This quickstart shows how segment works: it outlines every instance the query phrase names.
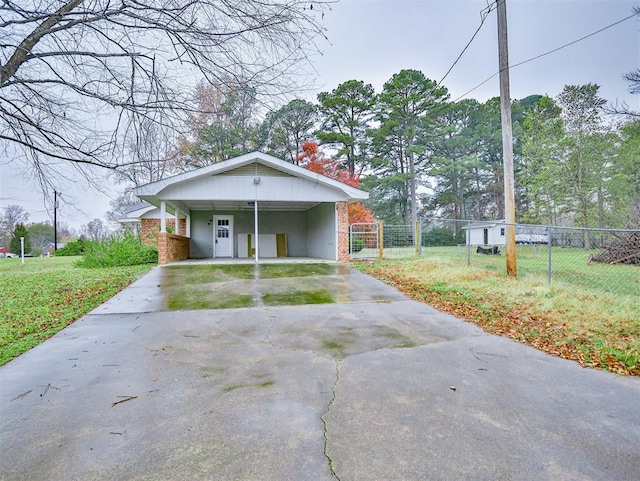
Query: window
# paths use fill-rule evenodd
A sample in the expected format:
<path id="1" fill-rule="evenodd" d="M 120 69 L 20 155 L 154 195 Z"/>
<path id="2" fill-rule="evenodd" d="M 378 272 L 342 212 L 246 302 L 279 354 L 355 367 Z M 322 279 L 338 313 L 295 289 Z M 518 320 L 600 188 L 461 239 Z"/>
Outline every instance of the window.
<path id="1" fill-rule="evenodd" d="M 500 236 L 504 237 L 505 235 L 505 229 L 503 226 L 500 230 Z"/>
<path id="2" fill-rule="evenodd" d="M 229 220 L 227 219 L 218 219 L 217 222 L 217 237 L 220 238 L 228 238 L 229 236 Z"/>

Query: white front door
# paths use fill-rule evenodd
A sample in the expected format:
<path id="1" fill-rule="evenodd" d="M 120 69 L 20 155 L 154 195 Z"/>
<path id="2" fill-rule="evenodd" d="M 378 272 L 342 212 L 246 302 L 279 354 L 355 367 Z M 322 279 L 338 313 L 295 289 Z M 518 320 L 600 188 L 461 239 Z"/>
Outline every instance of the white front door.
<path id="1" fill-rule="evenodd" d="M 233 215 L 220 215 L 218 216 L 214 216 L 214 257 L 234 257 L 233 240 Z"/>

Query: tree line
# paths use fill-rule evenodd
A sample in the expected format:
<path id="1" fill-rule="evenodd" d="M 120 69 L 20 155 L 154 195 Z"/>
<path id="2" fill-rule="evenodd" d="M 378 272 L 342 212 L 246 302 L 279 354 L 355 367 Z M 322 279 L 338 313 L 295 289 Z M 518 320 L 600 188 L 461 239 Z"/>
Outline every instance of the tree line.
<path id="1" fill-rule="evenodd" d="M 259 150 L 299 165 L 305 142 L 317 143 L 324 154 L 360 181 L 360 186 L 371 193 L 368 205 L 376 217 L 389 223 L 406 224 L 416 218 L 501 219 L 504 211 L 500 102 L 498 97 L 481 102 L 470 98 L 451 102 L 448 90 L 416 70 L 402 70 L 390 78 L 379 93 L 363 81 L 348 80 L 331 91 L 318 93 L 315 103 L 298 98 L 264 114 L 252 90 L 201 83 L 194 92 L 198 107 L 187 123 L 187 133 L 171 143 L 155 128 L 148 129 L 145 140 L 134 149 L 141 162 L 120 172 L 121 177 L 138 186 L 168 174 L 195 168 Z M 521 222 L 588 227 L 627 227 L 640 225 L 640 120 L 635 116 L 606 116 L 606 100 L 599 96 L 599 88 L 596 84 L 567 85 L 556 98 L 536 94 L 512 102 L 517 221 Z"/>
<path id="2" fill-rule="evenodd" d="M 54 244 L 55 234 L 53 225 L 50 221 L 40 222 L 29 222 L 30 214 L 20 205 L 12 204 L 5 207 L 0 214 L 0 247 L 8 247 L 10 252 L 17 255 L 21 254 L 21 246 L 20 237 L 24 238 L 24 250 L 26 254 L 38 255 L 42 254 L 44 248 Z M 89 241 L 100 241 L 106 239 L 113 231 L 113 227 L 100 219 L 94 219 L 78 229 L 70 228 L 67 223 L 57 221 L 57 238 L 59 247 L 72 240 L 80 238 Z"/>

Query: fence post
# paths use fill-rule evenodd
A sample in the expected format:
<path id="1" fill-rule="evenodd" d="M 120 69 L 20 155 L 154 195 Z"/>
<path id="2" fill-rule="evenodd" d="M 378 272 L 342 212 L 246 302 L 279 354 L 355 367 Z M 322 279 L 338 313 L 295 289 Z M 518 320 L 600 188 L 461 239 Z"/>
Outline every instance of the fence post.
<path id="1" fill-rule="evenodd" d="M 420 254 L 420 244 L 421 244 L 419 236 L 420 236 L 420 225 L 418 220 L 414 224 L 414 238 L 415 254 L 418 255 Z"/>
<path id="2" fill-rule="evenodd" d="M 466 237 L 467 255 L 467 265 L 470 266 L 471 262 L 471 253 L 470 234 L 471 234 L 470 229 L 471 222 L 468 222 L 467 227 Z"/>
<path id="3" fill-rule="evenodd" d="M 384 223 L 383 221 L 379 221 L 378 234 L 379 259 L 383 259 L 384 255 Z"/>
<path id="4" fill-rule="evenodd" d="M 547 236 L 548 258 L 548 284 L 551 284 L 552 274 L 552 234 L 551 227 L 547 226 Z"/>

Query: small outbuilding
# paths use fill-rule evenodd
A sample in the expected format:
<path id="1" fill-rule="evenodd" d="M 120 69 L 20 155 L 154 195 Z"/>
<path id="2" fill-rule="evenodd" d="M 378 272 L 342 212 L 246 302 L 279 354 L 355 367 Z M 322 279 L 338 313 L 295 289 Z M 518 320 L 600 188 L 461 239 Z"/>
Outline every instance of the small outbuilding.
<path id="1" fill-rule="evenodd" d="M 139 219 L 143 242 L 157 243 L 160 264 L 190 258 L 255 258 L 256 262 L 263 257 L 307 257 L 338 261 L 349 261 L 349 243 L 348 204 L 367 199 L 369 193 L 261 152 L 254 152 L 135 188 L 134 194 L 147 203 L 128 215 L 126 219 Z"/>
<path id="2" fill-rule="evenodd" d="M 479 221 L 473 222 L 462 228 L 467 230 L 466 240 L 467 238 L 467 245 L 478 246 L 505 246 L 505 230 L 506 224 L 504 220 L 498 220 L 496 221 Z"/>
<path id="3" fill-rule="evenodd" d="M 467 244 L 473 246 L 504 246 L 506 242 L 505 230 L 506 226 L 506 220 L 498 220 L 494 221 L 479 221 L 473 222 L 462 228 L 467 230 Z M 516 244 L 547 244 L 548 240 L 548 235 L 544 226 L 526 225 L 520 224 L 516 226 Z"/>

